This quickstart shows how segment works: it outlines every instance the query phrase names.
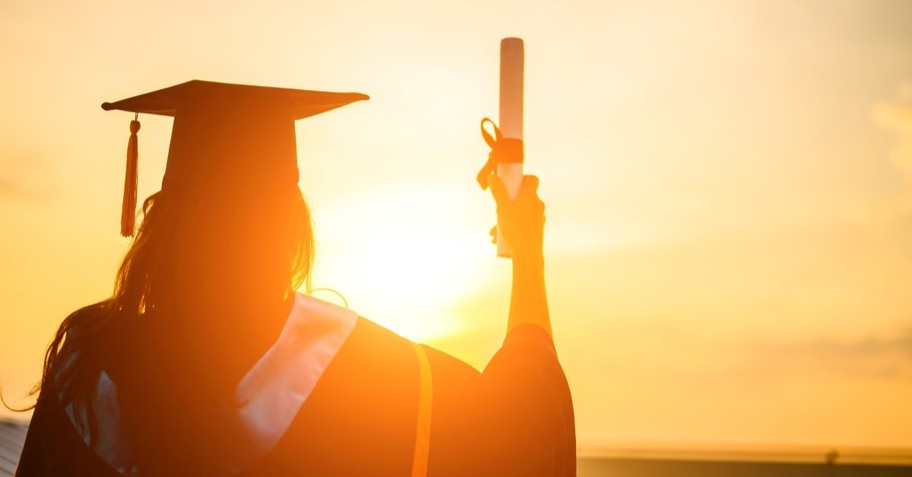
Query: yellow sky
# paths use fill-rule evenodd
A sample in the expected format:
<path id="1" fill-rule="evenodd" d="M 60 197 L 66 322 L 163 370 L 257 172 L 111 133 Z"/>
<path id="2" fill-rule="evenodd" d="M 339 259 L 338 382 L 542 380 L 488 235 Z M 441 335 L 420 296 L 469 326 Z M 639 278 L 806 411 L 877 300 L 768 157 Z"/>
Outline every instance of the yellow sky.
<path id="1" fill-rule="evenodd" d="M 509 289 L 509 267 L 486 241 L 494 215 L 490 198 L 473 181 L 488 152 L 477 130 L 481 116 L 497 114 L 498 42 L 507 35 L 526 39 L 526 170 L 540 175 L 547 212 L 548 281 L 557 343 L 574 395 L 581 446 L 653 443 L 912 447 L 912 374 L 912 29 L 912 3 L 901 1 L 651 1 L 265 2 L 234 7 L 221 2 L 50 2 L 6 0 L 0 4 L 0 376 L 5 397 L 15 402 L 39 378 L 40 356 L 57 324 L 73 309 L 108 296 L 117 262 L 128 243 L 117 235 L 129 114 L 101 111 L 99 104 L 193 79 L 368 93 L 372 100 L 297 123 L 302 189 L 314 210 L 319 249 L 315 286 L 337 288 L 357 311 L 412 338 L 428 341 L 481 368 L 503 335 Z M 171 119 L 146 116 L 140 134 L 140 197 L 158 191 L 169 139 Z"/>

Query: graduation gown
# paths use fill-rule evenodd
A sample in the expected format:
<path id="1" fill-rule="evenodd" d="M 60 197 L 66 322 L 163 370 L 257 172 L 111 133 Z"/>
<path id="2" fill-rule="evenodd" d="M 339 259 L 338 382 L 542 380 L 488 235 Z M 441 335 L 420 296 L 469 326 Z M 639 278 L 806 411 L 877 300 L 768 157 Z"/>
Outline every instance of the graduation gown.
<path id="1" fill-rule="evenodd" d="M 227 465 L 238 475 L 307 476 L 566 476 L 576 475 L 574 416 L 570 393 L 550 336 L 536 325 L 523 325 L 512 330 L 483 373 L 439 350 L 412 342 L 348 310 L 299 294 L 284 328 L 275 343 L 238 384 L 236 397 L 245 404 L 227 419 L 234 423 L 236 445 Z M 53 405 L 55 396 L 39 396 L 19 465 L 18 476 L 73 475 L 143 475 L 132 459 L 130 442 L 122 431 L 115 378 L 101 372 L 94 403 L 99 432 L 92 442 L 73 425 L 78 418 L 70 408 Z"/>

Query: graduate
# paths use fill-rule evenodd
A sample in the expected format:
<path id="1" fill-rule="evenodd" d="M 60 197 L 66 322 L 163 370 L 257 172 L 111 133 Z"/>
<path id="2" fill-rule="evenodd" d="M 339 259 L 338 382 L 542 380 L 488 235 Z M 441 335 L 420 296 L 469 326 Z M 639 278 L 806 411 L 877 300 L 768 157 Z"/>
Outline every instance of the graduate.
<path id="1" fill-rule="evenodd" d="M 314 253 L 310 214 L 299 190 L 294 121 L 368 98 L 360 95 L 193 81 L 102 106 L 106 109 L 175 117 L 162 189 L 142 202 L 142 222 L 135 228 L 138 120 L 131 121 L 121 233 L 135 237 L 120 266 L 110 298 L 75 311 L 63 321 L 48 350 L 38 396 L 17 476 L 505 476 L 572 476 L 576 470 L 574 417 L 570 393 L 553 344 L 545 290 L 542 248 L 544 206 L 537 196 L 537 178 L 527 175 L 514 202 L 496 176 L 489 177 L 504 237 L 512 247 L 513 287 L 504 343 L 482 373 L 440 350 L 409 341 L 349 310 L 294 291 L 308 278 Z"/>

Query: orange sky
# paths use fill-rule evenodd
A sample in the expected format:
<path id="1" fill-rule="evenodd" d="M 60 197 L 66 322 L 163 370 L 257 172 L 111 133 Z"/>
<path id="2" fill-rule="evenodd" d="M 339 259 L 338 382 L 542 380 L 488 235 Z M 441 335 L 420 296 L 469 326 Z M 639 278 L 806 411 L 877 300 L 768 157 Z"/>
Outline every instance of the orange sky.
<path id="1" fill-rule="evenodd" d="M 535 2 L 462 0 L 457 2 L 258 2 L 257 6 L 226 6 L 226 2 L 75 2 L 5 1 L 0 4 L 0 314 L 0 386 L 13 404 L 39 377 L 41 355 L 56 326 L 71 310 L 109 295 L 116 264 L 128 243 L 117 235 L 129 114 L 101 111 L 99 104 L 193 79 L 368 93 L 373 99 L 297 124 L 302 189 L 314 210 L 319 249 L 315 284 L 340 290 L 355 310 L 412 338 L 426 341 L 482 367 L 503 335 L 509 289 L 509 268 L 486 240 L 495 218 L 490 198 L 473 181 L 488 152 L 477 130 L 481 116 L 496 115 L 499 38 L 518 35 L 526 39 L 526 170 L 540 175 L 547 212 L 547 271 L 557 345 L 574 393 L 580 446 L 655 444 L 812 445 L 912 447 L 912 382 L 912 60 L 912 3 L 897 1 L 597 1 Z M 140 117 L 140 197 L 159 190 L 172 122 L 168 118 Z"/>

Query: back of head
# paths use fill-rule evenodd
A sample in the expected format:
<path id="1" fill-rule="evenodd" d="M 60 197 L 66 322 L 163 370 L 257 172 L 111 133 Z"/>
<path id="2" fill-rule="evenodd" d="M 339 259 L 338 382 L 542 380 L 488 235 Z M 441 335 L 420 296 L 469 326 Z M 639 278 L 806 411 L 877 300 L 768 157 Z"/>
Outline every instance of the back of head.
<path id="1" fill-rule="evenodd" d="M 309 213 L 297 189 L 281 193 L 227 200 L 200 201 L 191 206 L 160 192 L 144 204 L 145 218 L 121 268 L 113 304 L 120 311 L 116 344 L 106 365 L 118 387 L 123 412 L 142 470 L 152 474 L 178 474 L 173 464 L 180 461 L 183 470 L 212 473 L 220 461 L 218 437 L 225 435 L 224 415 L 237 405 L 233 400 L 233 388 L 276 336 L 287 313 L 288 298 L 308 273 L 313 249 Z"/>

